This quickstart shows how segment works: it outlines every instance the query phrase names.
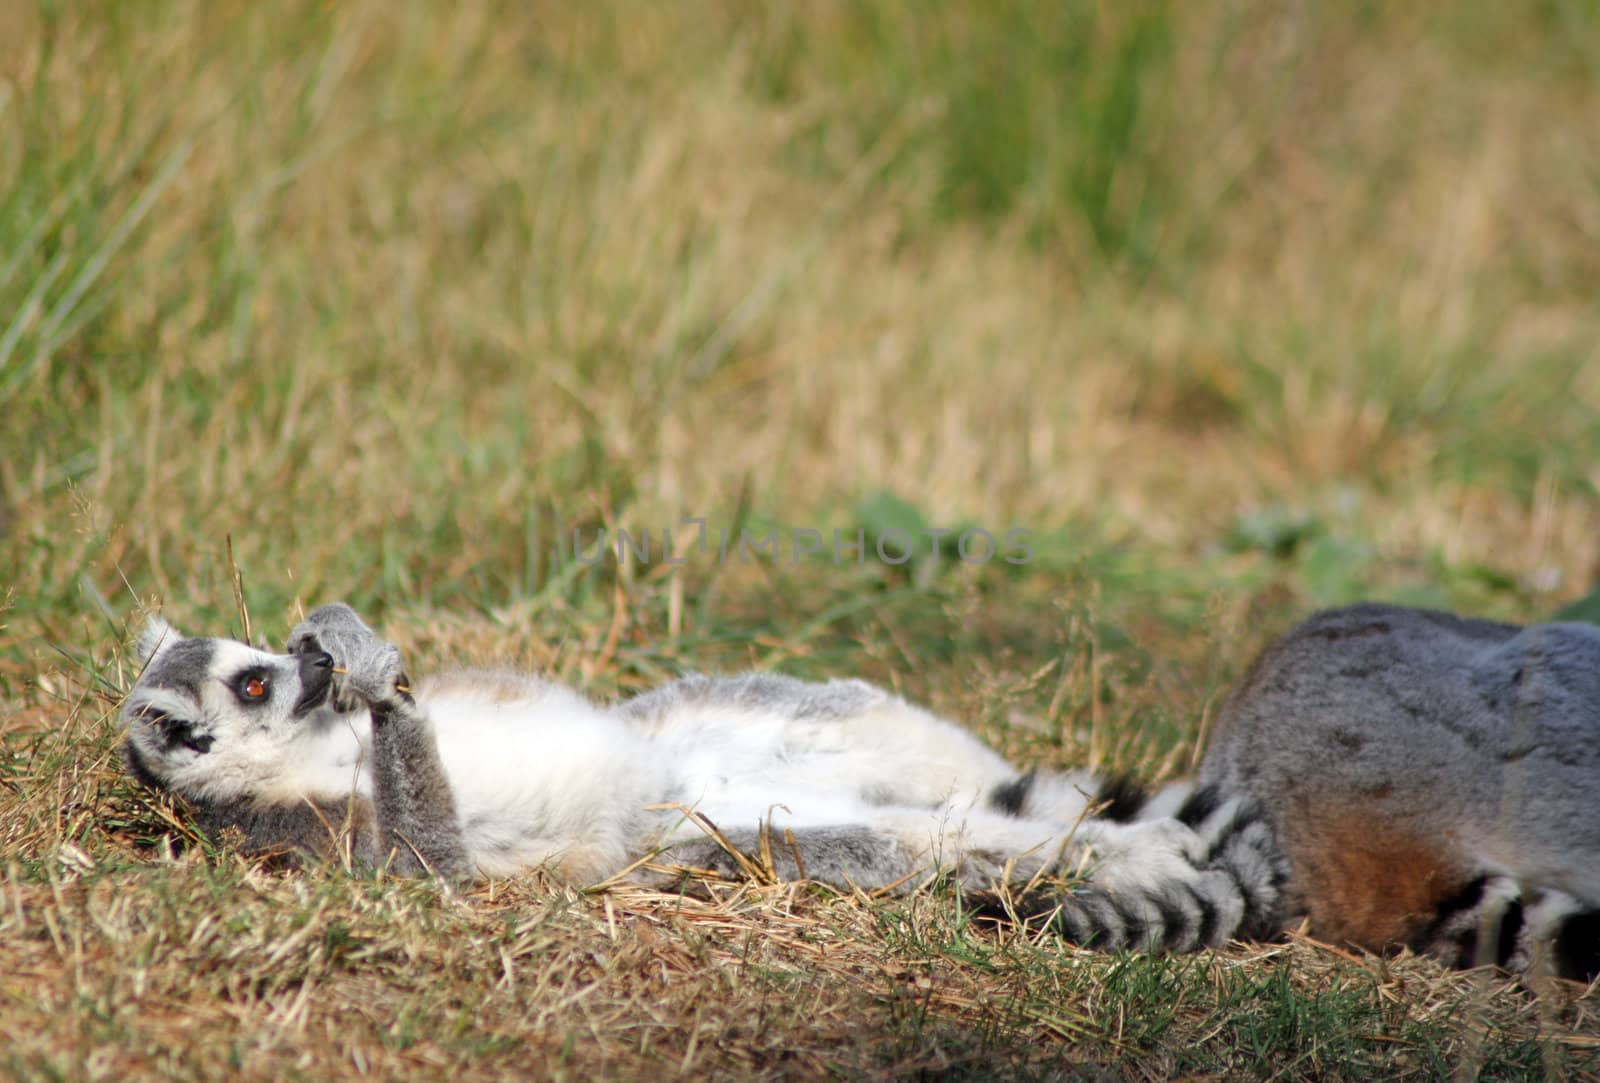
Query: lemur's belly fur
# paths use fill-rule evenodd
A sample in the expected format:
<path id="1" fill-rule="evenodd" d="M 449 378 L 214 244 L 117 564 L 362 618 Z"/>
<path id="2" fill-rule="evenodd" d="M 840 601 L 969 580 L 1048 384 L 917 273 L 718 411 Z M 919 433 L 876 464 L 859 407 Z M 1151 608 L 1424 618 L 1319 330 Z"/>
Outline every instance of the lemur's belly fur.
<path id="1" fill-rule="evenodd" d="M 844 689 L 843 709 L 830 716 L 795 720 L 768 704 L 727 703 L 683 683 L 631 702 L 625 715 L 600 709 L 566 690 L 523 678 L 470 672 L 440 675 L 420 685 L 416 697 L 432 722 L 444 769 L 450 778 L 469 851 L 482 874 L 499 875 L 542 864 L 577 882 L 603 879 L 650 848 L 704 833 L 685 816 L 688 809 L 719 826 L 746 828 L 770 821 L 796 828 L 853 824 L 887 809 L 923 810 L 929 835 L 940 831 L 939 817 L 969 817 L 995 786 L 1018 776 L 1011 766 L 967 733 L 863 683 Z M 1080 798 L 1072 813 L 1081 814 L 1088 798 Z M 1036 841 L 1046 843 L 1054 832 L 1044 829 Z"/>

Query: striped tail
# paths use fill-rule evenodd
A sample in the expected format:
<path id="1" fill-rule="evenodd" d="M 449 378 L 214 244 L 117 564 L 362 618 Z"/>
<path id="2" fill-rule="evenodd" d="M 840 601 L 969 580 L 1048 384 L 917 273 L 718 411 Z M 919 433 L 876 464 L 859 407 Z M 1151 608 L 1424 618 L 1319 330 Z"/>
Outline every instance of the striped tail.
<path id="1" fill-rule="evenodd" d="M 1600 909 L 1558 889 L 1522 884 L 1504 874 L 1483 874 L 1468 883 L 1452 897 L 1441 903 L 1431 922 L 1411 942 L 1412 949 L 1432 955 L 1448 965 L 1463 968 L 1492 964 L 1516 972 L 1540 972 L 1589 984 L 1600 977 Z"/>
<path id="2" fill-rule="evenodd" d="M 1270 938 L 1280 931 L 1287 864 L 1257 802 L 1207 785 L 1191 792 L 1172 816 L 1155 819 L 1140 817 L 1126 827 L 1150 832 L 1149 852 L 1124 845 L 1090 868 L 1087 880 L 1065 889 L 1040 884 L 1016 894 L 1002 889 L 972 897 L 980 916 L 1051 929 L 1075 943 L 1100 950 L 1157 950 L 1180 952 L 1222 945 L 1232 938 Z M 1175 833 L 1189 834 L 1189 858 L 1174 864 L 1169 841 Z"/>

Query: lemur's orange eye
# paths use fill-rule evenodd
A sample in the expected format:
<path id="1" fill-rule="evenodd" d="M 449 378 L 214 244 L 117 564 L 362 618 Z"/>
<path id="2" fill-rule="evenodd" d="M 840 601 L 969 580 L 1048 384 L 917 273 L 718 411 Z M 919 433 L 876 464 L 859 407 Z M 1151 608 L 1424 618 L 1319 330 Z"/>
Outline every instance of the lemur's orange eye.
<path id="1" fill-rule="evenodd" d="M 251 676 L 243 683 L 242 688 L 244 695 L 251 699 L 259 699 L 267 694 L 267 685 L 264 679 L 258 676 Z"/>

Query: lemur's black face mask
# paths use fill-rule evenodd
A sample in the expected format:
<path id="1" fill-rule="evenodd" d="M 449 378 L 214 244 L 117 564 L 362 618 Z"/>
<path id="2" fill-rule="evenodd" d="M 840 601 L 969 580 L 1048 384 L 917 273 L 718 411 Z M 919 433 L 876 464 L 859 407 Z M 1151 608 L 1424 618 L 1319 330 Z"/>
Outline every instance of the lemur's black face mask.
<path id="1" fill-rule="evenodd" d="M 310 650 L 298 655 L 298 664 L 301 692 L 294 705 L 294 715 L 300 716 L 320 706 L 327 700 L 332 684 L 333 657 L 326 652 L 318 650 Z"/>

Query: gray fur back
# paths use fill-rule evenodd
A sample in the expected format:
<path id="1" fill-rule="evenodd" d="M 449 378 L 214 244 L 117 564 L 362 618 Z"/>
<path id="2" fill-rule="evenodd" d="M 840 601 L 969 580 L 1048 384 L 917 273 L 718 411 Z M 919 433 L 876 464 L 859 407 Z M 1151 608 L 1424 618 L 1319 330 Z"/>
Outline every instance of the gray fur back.
<path id="1" fill-rule="evenodd" d="M 1265 812 L 1288 874 L 1280 920 L 1310 916 L 1313 934 L 1377 950 L 1399 942 L 1463 965 L 1494 961 L 1523 970 L 1544 953 L 1556 972 L 1587 977 L 1600 957 L 1594 918 L 1600 911 L 1600 627 L 1563 623 L 1522 627 L 1382 605 L 1360 605 L 1316 614 L 1267 649 L 1228 698 L 1201 770 L 1201 783 L 1255 802 Z"/>
<path id="2" fill-rule="evenodd" d="M 1600 893 L 1600 681 L 1600 629 L 1580 624 L 1513 626 L 1387 606 L 1365 605 L 1317 614 L 1268 649 L 1228 700 L 1200 778 L 1251 795 L 1273 810 L 1316 799 L 1359 799 L 1495 853 L 1514 851 Z M 1598 859 L 1587 870 L 1572 868 L 1578 851 Z"/>

